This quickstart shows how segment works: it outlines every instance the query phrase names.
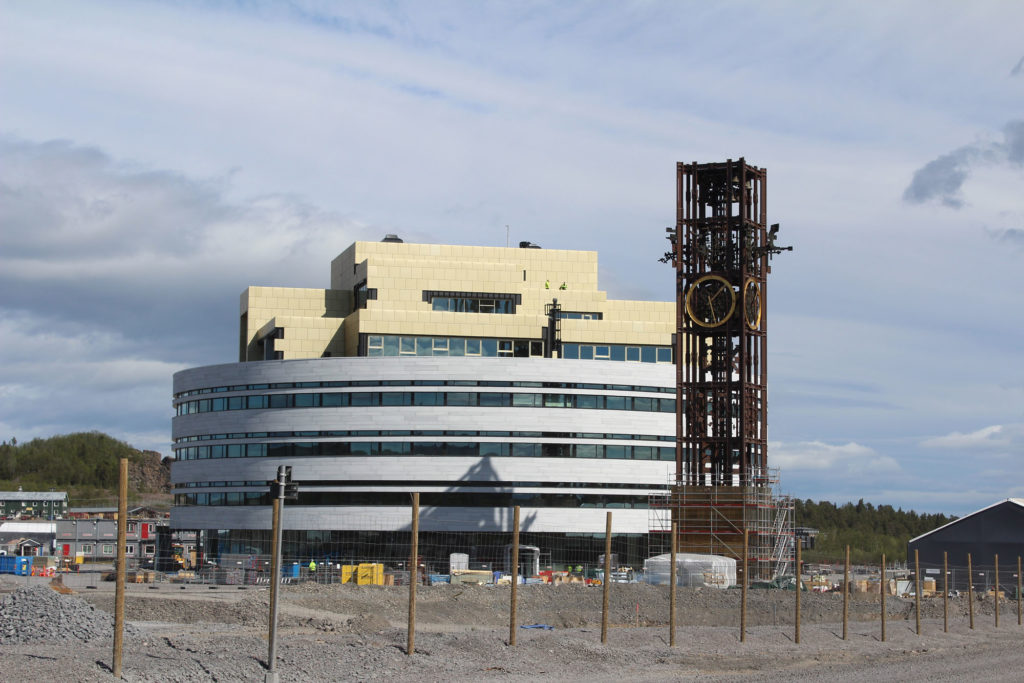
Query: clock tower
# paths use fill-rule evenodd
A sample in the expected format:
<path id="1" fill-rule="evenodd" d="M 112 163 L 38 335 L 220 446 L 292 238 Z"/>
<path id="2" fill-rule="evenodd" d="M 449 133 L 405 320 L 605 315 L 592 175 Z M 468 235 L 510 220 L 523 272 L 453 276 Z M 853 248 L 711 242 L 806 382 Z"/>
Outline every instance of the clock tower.
<path id="1" fill-rule="evenodd" d="M 771 256 L 785 249 L 774 244 L 779 225 L 767 226 L 766 171 L 741 160 L 721 163 L 677 164 L 677 219 L 675 228 L 667 228 L 672 248 L 664 260 L 671 261 L 676 269 L 677 327 L 675 346 L 677 385 L 675 498 L 686 503 L 673 506 L 673 518 L 679 525 L 681 550 L 740 556 L 745 531 L 756 531 L 763 520 L 755 519 L 764 494 L 770 494 L 767 446 L 766 280 Z M 709 528 L 705 534 L 698 528 L 705 517 Z M 757 538 L 754 543 L 770 544 L 768 538 Z M 727 521 L 715 530 L 714 519 Z"/>

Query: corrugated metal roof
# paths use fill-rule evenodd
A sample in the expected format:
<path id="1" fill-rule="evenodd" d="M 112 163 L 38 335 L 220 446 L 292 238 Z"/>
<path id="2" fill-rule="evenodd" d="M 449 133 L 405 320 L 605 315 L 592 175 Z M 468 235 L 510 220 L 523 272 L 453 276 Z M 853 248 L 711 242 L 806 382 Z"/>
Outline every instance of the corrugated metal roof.
<path id="1" fill-rule="evenodd" d="M 44 492 L 22 491 L 0 491 L 0 500 L 45 500 L 54 501 L 52 500 L 62 501 L 67 498 L 67 492 Z"/>

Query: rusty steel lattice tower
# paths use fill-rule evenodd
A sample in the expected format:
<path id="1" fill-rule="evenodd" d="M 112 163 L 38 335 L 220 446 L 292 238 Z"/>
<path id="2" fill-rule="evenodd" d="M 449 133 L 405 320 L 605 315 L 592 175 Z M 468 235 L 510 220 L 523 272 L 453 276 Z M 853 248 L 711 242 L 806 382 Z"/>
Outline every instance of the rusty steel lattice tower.
<path id="1" fill-rule="evenodd" d="M 677 322 L 675 349 L 677 380 L 676 447 L 676 476 L 677 500 L 687 500 L 685 505 L 674 505 L 673 517 L 679 522 L 681 547 L 693 551 L 739 556 L 744 531 L 766 526 L 756 522 L 772 482 L 767 460 L 766 280 L 771 256 L 786 248 L 774 246 L 778 225 L 766 225 L 766 170 L 749 165 L 742 159 L 720 163 L 677 165 L 677 223 L 667 230 L 672 247 L 663 260 L 671 261 L 676 268 Z M 752 541 L 770 555 L 777 540 L 763 538 Z"/>

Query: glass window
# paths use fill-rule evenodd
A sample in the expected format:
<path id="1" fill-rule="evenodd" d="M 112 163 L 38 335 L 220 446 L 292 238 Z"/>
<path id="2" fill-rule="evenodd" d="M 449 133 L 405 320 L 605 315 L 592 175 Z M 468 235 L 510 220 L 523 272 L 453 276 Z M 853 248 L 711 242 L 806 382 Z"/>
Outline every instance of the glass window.
<path id="1" fill-rule="evenodd" d="M 383 341 L 382 354 L 380 355 L 389 356 L 395 356 L 399 355 L 399 337 L 395 336 L 386 336 Z"/>
<path id="2" fill-rule="evenodd" d="M 511 395 L 512 405 L 518 407 L 533 407 L 539 405 L 539 400 L 542 395 L 527 393 L 515 393 Z"/>
<path id="3" fill-rule="evenodd" d="M 379 401 L 377 392 L 354 392 L 349 395 L 351 406 L 374 406 L 378 405 Z"/>
<path id="4" fill-rule="evenodd" d="M 482 355 L 482 349 L 481 340 L 477 339 L 465 339 L 465 354 L 468 356 L 477 356 Z"/>
<path id="5" fill-rule="evenodd" d="M 661 398 L 659 402 L 660 406 L 660 412 L 669 413 L 674 413 L 676 409 L 676 399 Z"/>
<path id="6" fill-rule="evenodd" d="M 600 409 L 604 407 L 604 397 L 595 395 L 581 395 L 583 394 L 575 396 L 576 407 L 584 409 Z"/>
<path id="7" fill-rule="evenodd" d="M 227 446 L 227 454 L 229 458 L 236 458 L 243 457 L 244 453 L 243 450 L 244 446 L 240 444 L 231 444 Z"/>
<path id="8" fill-rule="evenodd" d="M 103 555 L 113 555 L 115 546 L 112 544 L 103 544 L 101 547 L 101 551 Z"/>
<path id="9" fill-rule="evenodd" d="M 511 455 L 514 457 L 535 457 L 539 455 L 537 452 L 539 444 L 517 443 L 513 443 L 511 446 Z"/>
<path id="10" fill-rule="evenodd" d="M 626 452 L 627 446 L 617 445 L 605 445 L 605 457 L 608 459 L 626 459 L 627 454 Z"/>
<path id="11" fill-rule="evenodd" d="M 449 340 L 449 356 L 462 356 L 466 355 L 466 340 L 461 338 L 453 338 Z"/>
<path id="12" fill-rule="evenodd" d="M 447 338 L 433 338 L 433 355 L 448 355 L 449 341 Z"/>
<path id="13" fill-rule="evenodd" d="M 480 342 L 482 356 L 493 357 L 498 356 L 497 340 L 493 339 L 482 339 Z"/>
<path id="14" fill-rule="evenodd" d="M 511 395 L 508 393 L 491 392 L 487 393 L 479 393 L 479 405 L 486 407 L 498 407 L 511 405 Z"/>
<path id="15" fill-rule="evenodd" d="M 603 447 L 599 445 L 589 444 L 577 444 L 575 447 L 575 457 L 580 458 L 596 458 L 600 457 Z"/>
<path id="16" fill-rule="evenodd" d="M 442 393 L 434 392 L 415 392 L 413 395 L 413 405 L 420 406 L 433 406 L 444 405 L 444 396 Z"/>
<path id="17" fill-rule="evenodd" d="M 229 492 L 225 494 L 225 505 L 243 505 L 243 494 L 240 492 Z"/>
<path id="18" fill-rule="evenodd" d="M 412 337 L 400 337 L 400 355 L 416 355 L 416 339 Z"/>
<path id="19" fill-rule="evenodd" d="M 626 347 L 626 361 L 633 362 L 640 362 L 640 351 L 639 347 Z"/>
<path id="20" fill-rule="evenodd" d="M 500 443 L 484 442 L 479 444 L 479 453 L 481 457 L 503 457 L 509 455 L 509 444 L 505 443 Z"/>
<path id="21" fill-rule="evenodd" d="M 544 407 L 569 407 L 566 396 L 561 394 L 543 394 L 543 403 Z"/>
<path id="22" fill-rule="evenodd" d="M 304 393 L 302 394 L 294 394 L 294 407 L 313 407 L 317 405 L 316 399 L 318 398 L 318 394 Z"/>
<path id="23" fill-rule="evenodd" d="M 621 345 L 615 345 L 610 347 L 610 360 L 615 361 L 625 361 L 625 347 Z"/>
<path id="24" fill-rule="evenodd" d="M 228 401 L 227 406 L 228 410 L 235 410 L 244 409 L 245 405 L 245 396 L 237 396 L 235 397 L 231 397 L 226 401 Z"/>
<path id="25" fill-rule="evenodd" d="M 349 444 L 349 451 L 350 455 L 361 456 L 368 456 L 373 455 L 375 450 L 380 451 L 374 448 L 374 442 L 353 442 Z"/>
<path id="26" fill-rule="evenodd" d="M 544 357 L 544 346 L 543 342 L 539 341 L 531 341 L 529 353 L 531 357 Z"/>
<path id="27" fill-rule="evenodd" d="M 648 363 L 652 363 L 656 362 L 656 348 L 648 346 L 643 346 L 645 347 L 641 347 L 641 362 Z"/>
<path id="28" fill-rule="evenodd" d="M 348 394 L 344 393 L 335 392 L 333 393 L 325 393 L 321 395 L 321 405 L 324 407 L 333 407 L 348 406 Z"/>
<path id="29" fill-rule="evenodd" d="M 580 359 L 585 359 L 589 360 L 593 359 L 594 355 L 594 350 L 593 346 L 587 345 L 580 345 L 579 349 L 580 355 L 579 354 Z"/>
<path id="30" fill-rule="evenodd" d="M 474 442 L 449 442 L 447 445 L 447 455 L 454 456 L 476 456 L 479 451 L 479 445 Z"/>
<path id="31" fill-rule="evenodd" d="M 290 407 L 292 398 L 290 395 L 284 394 L 274 394 L 269 396 L 269 408 L 285 408 Z"/>
<path id="32" fill-rule="evenodd" d="M 562 357 L 568 359 L 579 359 L 579 344 L 562 344 Z"/>
<path id="33" fill-rule="evenodd" d="M 530 353 L 530 342 L 523 340 L 515 340 L 513 346 L 513 353 L 515 357 L 529 357 Z"/>
<path id="34" fill-rule="evenodd" d="M 448 406 L 468 406 L 476 404 L 476 395 L 465 392 L 447 392 L 446 397 Z"/>
<path id="35" fill-rule="evenodd" d="M 605 407 L 609 410 L 626 410 L 628 398 L 619 396 L 607 396 L 605 399 Z"/>
<path id="36" fill-rule="evenodd" d="M 675 447 L 660 447 L 657 449 L 659 452 L 659 460 L 664 461 L 675 461 Z"/>
<path id="37" fill-rule="evenodd" d="M 653 460 L 653 452 L 654 448 L 649 446 L 633 446 L 633 459 L 638 460 Z"/>
<path id="38" fill-rule="evenodd" d="M 640 411 L 654 411 L 654 403 L 657 399 L 642 397 L 633 397 L 633 410 Z"/>
<path id="39" fill-rule="evenodd" d="M 610 356 L 610 351 L 609 346 L 605 345 L 601 346 L 594 346 L 594 358 L 607 360 Z"/>
<path id="40" fill-rule="evenodd" d="M 672 348 L 657 348 L 657 363 L 672 363 Z"/>
<path id="41" fill-rule="evenodd" d="M 381 406 L 407 406 L 412 404 L 412 395 L 408 392 L 381 392 Z"/>
<path id="42" fill-rule="evenodd" d="M 433 347 L 432 339 L 428 337 L 416 337 L 416 356 L 431 356 Z"/>
<path id="43" fill-rule="evenodd" d="M 513 346 L 511 340 L 500 340 L 497 347 L 499 356 L 511 356 L 513 353 Z"/>

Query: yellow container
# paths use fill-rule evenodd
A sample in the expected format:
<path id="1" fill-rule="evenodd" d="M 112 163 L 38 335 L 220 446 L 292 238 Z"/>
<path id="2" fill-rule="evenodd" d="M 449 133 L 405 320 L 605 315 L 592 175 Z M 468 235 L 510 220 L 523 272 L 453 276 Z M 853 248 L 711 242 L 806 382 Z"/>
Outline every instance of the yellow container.
<path id="1" fill-rule="evenodd" d="M 356 581 L 357 585 L 383 585 L 383 564 L 371 563 L 362 563 L 358 565 L 356 576 Z"/>
<path id="2" fill-rule="evenodd" d="M 357 565 L 343 565 L 341 569 L 341 583 L 354 583 L 357 575 Z"/>

